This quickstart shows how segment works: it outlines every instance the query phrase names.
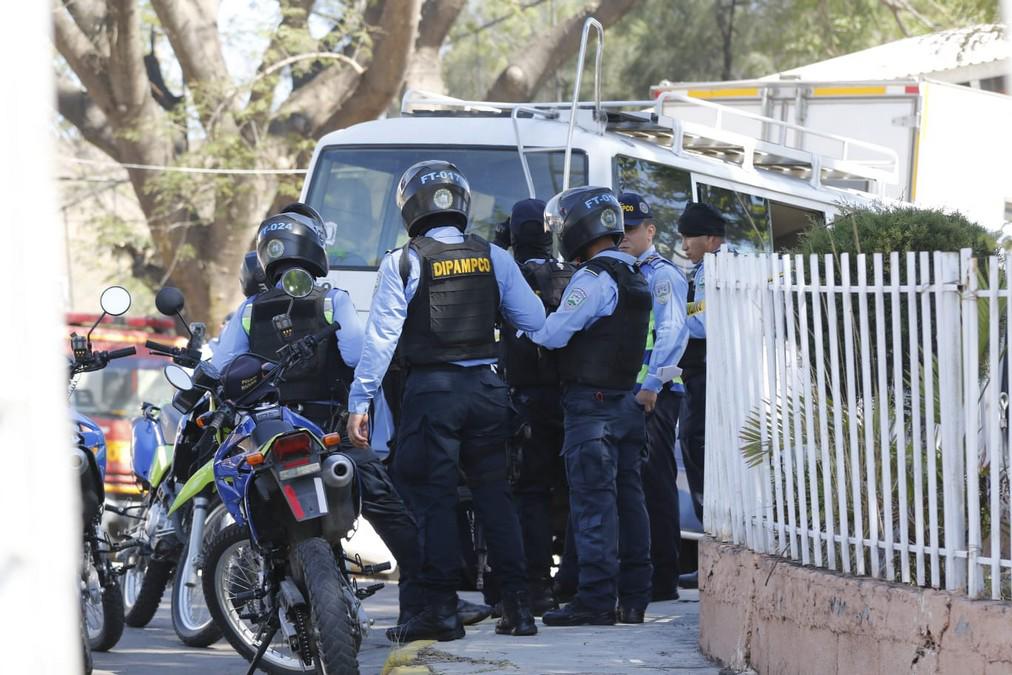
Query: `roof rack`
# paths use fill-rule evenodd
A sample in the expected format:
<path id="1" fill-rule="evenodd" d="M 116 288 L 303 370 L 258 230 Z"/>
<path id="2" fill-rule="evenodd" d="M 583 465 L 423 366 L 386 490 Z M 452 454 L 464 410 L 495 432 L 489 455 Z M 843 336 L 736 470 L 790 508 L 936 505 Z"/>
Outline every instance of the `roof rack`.
<path id="1" fill-rule="evenodd" d="M 536 150 L 523 147 L 517 118 L 534 117 L 569 124 L 577 111 L 581 127 L 593 133 L 612 132 L 670 149 L 674 154 L 702 156 L 734 164 L 750 170 L 761 170 L 805 180 L 818 188 L 830 181 L 865 183 L 875 183 L 875 193 L 882 194 L 885 184 L 896 184 L 899 179 L 899 159 L 896 152 L 887 147 L 814 129 L 722 105 L 676 92 L 664 92 L 655 100 L 580 102 L 529 102 L 525 103 L 470 101 L 409 89 L 402 100 L 401 114 L 413 116 L 491 116 L 512 118 L 522 161 L 526 163 L 525 154 Z M 728 120 L 745 120 L 780 129 L 780 142 L 767 141 L 729 129 Z M 706 125 L 665 114 L 665 103 L 676 102 L 713 112 L 713 122 Z M 802 147 L 805 137 L 822 139 L 824 145 L 834 146 L 833 152 L 819 152 Z M 871 159 L 854 159 L 853 149 L 862 149 Z"/>

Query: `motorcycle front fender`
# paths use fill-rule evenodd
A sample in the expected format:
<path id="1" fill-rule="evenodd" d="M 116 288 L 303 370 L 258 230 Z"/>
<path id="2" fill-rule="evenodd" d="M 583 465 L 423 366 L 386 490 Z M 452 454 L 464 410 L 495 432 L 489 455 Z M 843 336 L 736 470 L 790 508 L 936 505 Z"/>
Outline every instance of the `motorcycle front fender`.
<path id="1" fill-rule="evenodd" d="M 158 446 L 155 452 L 149 475 L 149 482 L 153 489 L 159 485 L 169 469 L 172 465 L 174 454 L 174 445 L 164 444 Z"/>
<path id="2" fill-rule="evenodd" d="M 213 468 L 214 460 L 212 459 L 199 468 L 187 481 L 183 486 L 171 506 L 168 512 L 170 516 L 177 510 L 198 494 L 208 485 L 214 482 Z"/>

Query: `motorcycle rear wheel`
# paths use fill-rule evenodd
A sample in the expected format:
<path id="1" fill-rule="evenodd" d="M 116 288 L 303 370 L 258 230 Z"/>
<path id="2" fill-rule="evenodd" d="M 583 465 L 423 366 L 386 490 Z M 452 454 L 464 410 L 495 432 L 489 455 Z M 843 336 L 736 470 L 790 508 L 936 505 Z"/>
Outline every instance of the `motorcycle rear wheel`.
<path id="1" fill-rule="evenodd" d="M 252 621 L 239 616 L 255 609 L 263 609 L 264 600 L 235 601 L 235 595 L 261 588 L 264 572 L 262 557 L 252 548 L 247 528 L 233 523 L 208 539 L 205 545 L 202 581 L 207 608 L 229 643 L 245 660 L 251 661 L 256 653 L 259 626 Z M 314 671 L 314 667 L 305 665 L 297 654 L 293 653 L 280 631 L 277 631 L 258 668 L 274 675 L 292 675 Z"/>
<path id="2" fill-rule="evenodd" d="M 356 628 L 347 599 L 342 589 L 345 584 L 330 545 L 322 538 L 310 538 L 297 544 L 294 551 L 295 564 L 299 566 L 310 609 L 312 625 L 310 632 L 315 642 L 316 657 L 318 671 L 325 674 L 358 675 Z"/>
<path id="3" fill-rule="evenodd" d="M 153 560 L 147 556 L 139 556 L 132 561 L 133 567 L 125 572 L 122 585 L 125 614 L 125 621 L 128 626 L 139 628 L 145 627 L 151 621 L 159 606 L 165 590 L 172 575 L 173 563 L 165 560 Z"/>
<path id="4" fill-rule="evenodd" d="M 92 601 L 90 595 L 86 593 L 84 600 L 84 612 L 87 638 L 91 650 L 101 652 L 107 651 L 117 644 L 122 635 L 124 628 L 124 617 L 123 598 L 118 582 L 112 579 L 108 579 L 101 593 L 101 599 L 97 602 Z"/>

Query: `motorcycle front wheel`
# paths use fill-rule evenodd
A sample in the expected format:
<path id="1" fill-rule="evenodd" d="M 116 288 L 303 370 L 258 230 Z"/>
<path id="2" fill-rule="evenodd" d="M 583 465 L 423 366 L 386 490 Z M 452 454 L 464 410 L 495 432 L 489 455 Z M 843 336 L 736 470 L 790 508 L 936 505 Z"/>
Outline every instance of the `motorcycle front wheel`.
<path id="1" fill-rule="evenodd" d="M 209 612 L 203 591 L 202 577 L 204 565 L 200 555 L 194 562 L 196 568 L 190 576 L 187 571 L 187 560 L 190 554 L 188 540 L 178 562 L 173 580 L 171 610 L 172 623 L 176 634 L 183 643 L 193 647 L 207 647 L 222 638 L 222 631 Z M 234 522 L 223 504 L 220 503 L 206 515 L 203 541 L 208 542 L 227 525 Z"/>

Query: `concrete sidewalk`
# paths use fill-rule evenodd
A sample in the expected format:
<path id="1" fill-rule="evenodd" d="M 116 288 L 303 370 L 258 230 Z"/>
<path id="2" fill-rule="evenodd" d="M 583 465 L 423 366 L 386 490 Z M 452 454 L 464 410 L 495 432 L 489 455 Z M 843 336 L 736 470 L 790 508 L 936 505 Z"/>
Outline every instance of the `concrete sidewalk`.
<path id="1" fill-rule="evenodd" d="M 698 591 L 682 591 L 682 600 L 652 604 L 648 609 L 646 621 L 643 625 L 617 625 L 613 627 L 593 627 L 551 628 L 539 623 L 539 635 L 528 638 L 495 635 L 494 621 L 490 619 L 468 628 L 466 639 L 451 642 L 406 645 L 405 650 L 417 651 L 417 655 L 407 663 L 423 667 L 439 675 L 468 675 L 480 673 L 624 674 L 647 672 L 720 674 L 720 668 L 705 658 L 698 650 Z M 425 672 L 423 668 L 412 669 L 402 668 L 392 671 L 410 673 Z M 478 600 L 477 594 L 464 594 L 472 600 Z M 393 666 L 396 656 L 387 663 Z"/>
<path id="2" fill-rule="evenodd" d="M 718 674 L 721 670 L 702 656 L 698 649 L 698 591 L 683 591 L 682 601 L 652 604 L 648 609 L 646 624 L 636 626 L 622 625 L 607 627 L 548 628 L 539 623 L 539 635 L 528 638 L 495 635 L 492 618 L 467 629 L 467 638 L 449 643 L 414 644 L 415 651 L 400 672 L 450 674 L 495 673 L 524 674 L 600 674 L 649 672 Z M 167 598 L 152 623 L 145 629 L 127 628 L 121 641 L 111 652 L 95 655 L 96 675 L 158 675 L 183 672 L 243 675 L 249 666 L 223 639 L 208 649 L 192 649 L 181 644 L 172 631 Z M 384 630 L 395 623 L 397 615 L 397 588 L 394 582 L 365 602 L 368 614 L 375 621 L 358 654 L 362 675 L 377 675 L 390 669 L 399 650 L 385 639 Z M 480 601 L 478 593 L 465 593 L 469 600 Z"/>

